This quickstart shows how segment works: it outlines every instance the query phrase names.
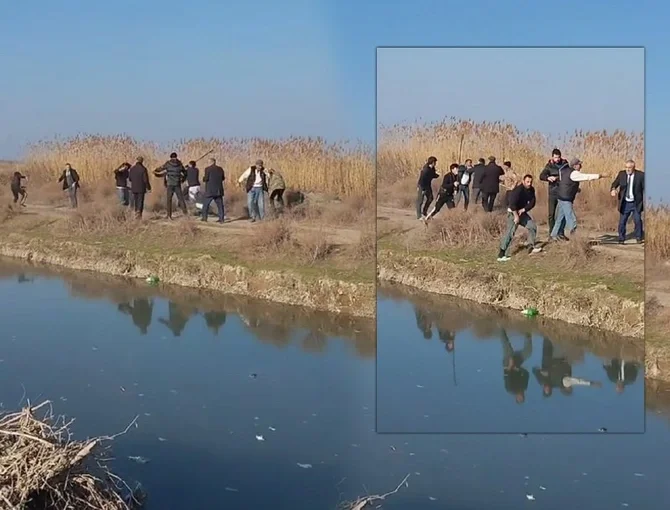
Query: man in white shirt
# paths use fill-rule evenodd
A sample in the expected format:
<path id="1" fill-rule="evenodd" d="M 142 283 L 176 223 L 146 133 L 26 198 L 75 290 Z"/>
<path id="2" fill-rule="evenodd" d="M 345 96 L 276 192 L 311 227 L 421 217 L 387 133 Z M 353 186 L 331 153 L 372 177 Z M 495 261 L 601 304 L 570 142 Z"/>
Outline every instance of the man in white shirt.
<path id="1" fill-rule="evenodd" d="M 579 190 L 579 186 L 580 182 L 601 179 L 601 174 L 586 174 L 581 171 L 582 165 L 582 161 L 577 158 L 573 158 L 570 162 L 570 166 L 565 166 L 560 169 L 558 173 L 556 219 L 550 234 L 551 241 L 560 239 L 561 224 L 565 219 L 565 227 L 571 233 L 575 231 L 577 227 L 577 219 L 574 210 L 574 201 Z"/>
<path id="2" fill-rule="evenodd" d="M 250 221 L 253 222 L 264 219 L 264 193 L 268 192 L 267 175 L 265 170 L 263 161 L 259 159 L 242 174 L 238 180 L 239 185 L 244 185 L 247 193 L 247 201 Z"/>

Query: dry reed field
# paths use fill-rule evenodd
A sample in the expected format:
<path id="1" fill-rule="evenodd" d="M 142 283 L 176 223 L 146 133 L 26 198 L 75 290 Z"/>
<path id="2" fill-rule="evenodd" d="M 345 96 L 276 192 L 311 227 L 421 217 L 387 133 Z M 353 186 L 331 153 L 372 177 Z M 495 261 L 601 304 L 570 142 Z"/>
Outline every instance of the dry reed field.
<path id="1" fill-rule="evenodd" d="M 537 205 L 534 216 L 540 225 L 546 224 L 547 186 L 537 178 L 547 162 L 554 147 L 561 149 L 564 158 L 578 157 L 584 161 L 583 172 L 608 175 L 600 181 L 584 183 L 575 205 L 576 212 L 581 223 L 595 230 L 610 231 L 615 229 L 618 218 L 614 200 L 608 193 L 612 181 L 629 157 L 636 161 L 638 169 L 644 169 L 644 134 L 620 131 L 609 132 L 588 132 L 578 131 L 551 139 L 542 133 L 531 131 L 522 131 L 512 125 L 501 122 L 477 122 L 446 117 L 443 121 L 422 125 L 399 125 L 379 128 L 377 163 L 378 200 L 379 204 L 402 208 L 414 208 L 417 174 L 430 155 L 438 157 L 438 173 L 443 174 L 452 162 L 462 162 L 469 157 L 472 161 L 494 155 L 500 164 L 506 159 L 511 161 L 514 169 L 520 176 L 529 173 L 536 177 Z M 470 218 L 481 209 L 471 202 Z M 453 210 L 443 214 L 451 215 Z"/>

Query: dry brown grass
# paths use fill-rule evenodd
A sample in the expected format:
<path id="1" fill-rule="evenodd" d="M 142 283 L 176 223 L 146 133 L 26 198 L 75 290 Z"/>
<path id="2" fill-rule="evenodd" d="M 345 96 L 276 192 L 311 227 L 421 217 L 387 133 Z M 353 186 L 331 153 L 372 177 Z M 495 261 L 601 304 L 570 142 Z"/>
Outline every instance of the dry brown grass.
<path id="1" fill-rule="evenodd" d="M 670 208 L 665 205 L 653 205 L 646 208 L 645 215 L 645 254 L 651 263 L 665 261 L 670 260 Z"/>
<path id="2" fill-rule="evenodd" d="M 229 184 L 240 176 L 243 171 L 258 158 L 264 159 L 266 167 L 279 169 L 285 178 L 287 186 L 304 191 L 330 194 L 343 197 L 360 196 L 370 199 L 374 196 L 374 164 L 371 148 L 360 144 L 352 146 L 342 143 L 329 143 L 320 138 L 305 138 L 295 137 L 279 140 L 257 139 L 198 139 L 184 140 L 165 146 L 120 135 L 114 136 L 85 135 L 63 140 L 58 139 L 39 142 L 31 147 L 22 165 L 22 169 L 36 181 L 51 182 L 58 176 L 67 161 L 80 172 L 83 186 L 99 187 L 103 184 L 113 190 L 107 183 L 113 183 L 113 170 L 125 161 L 131 162 L 139 155 L 143 155 L 147 168 L 152 169 L 163 163 L 170 152 L 176 151 L 184 162 L 201 156 L 213 148 L 216 159 L 226 170 Z"/>
<path id="3" fill-rule="evenodd" d="M 615 131 L 610 133 L 578 131 L 549 141 L 542 133 L 518 130 L 514 125 L 497 122 L 476 123 L 469 120 L 449 118 L 442 121 L 424 125 L 400 125 L 380 128 L 377 161 L 378 196 L 380 203 L 403 208 L 414 207 L 417 174 L 429 155 L 438 157 L 438 167 L 444 171 L 451 162 L 458 162 L 460 142 L 463 136 L 461 162 L 468 158 L 475 160 L 493 155 L 500 161 L 510 159 L 517 174 L 529 173 L 537 178 L 548 160 L 552 147 L 560 147 L 566 160 L 576 156 L 584 161 L 584 172 L 599 173 L 609 176 L 599 181 L 582 184 L 582 190 L 576 203 L 576 211 L 581 223 L 599 231 L 615 230 L 618 217 L 614 200 L 609 194 L 609 188 L 616 173 L 623 168 L 626 159 L 634 158 L 639 169 L 644 169 L 644 134 Z M 536 182 L 537 202 L 535 217 L 541 225 L 546 223 L 547 187 L 543 182 Z M 471 202 L 471 209 L 477 207 Z"/>

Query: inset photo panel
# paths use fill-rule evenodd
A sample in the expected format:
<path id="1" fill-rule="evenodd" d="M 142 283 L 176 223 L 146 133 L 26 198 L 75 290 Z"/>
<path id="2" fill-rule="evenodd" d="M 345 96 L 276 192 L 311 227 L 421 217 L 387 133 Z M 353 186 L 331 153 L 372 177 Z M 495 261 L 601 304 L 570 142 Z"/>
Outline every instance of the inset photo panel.
<path id="1" fill-rule="evenodd" d="M 534 47 L 378 47 L 377 52 L 376 124 L 377 128 L 377 433 L 643 433 L 645 429 L 644 396 L 644 345 L 645 49 L 641 47 L 554 48 Z"/>

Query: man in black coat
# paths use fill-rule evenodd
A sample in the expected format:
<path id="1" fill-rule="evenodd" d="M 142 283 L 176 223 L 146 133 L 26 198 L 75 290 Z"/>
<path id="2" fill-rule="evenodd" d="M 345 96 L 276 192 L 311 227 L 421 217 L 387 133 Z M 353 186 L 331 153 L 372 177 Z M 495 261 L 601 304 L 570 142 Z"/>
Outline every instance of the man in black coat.
<path id="1" fill-rule="evenodd" d="M 504 170 L 496 163 L 496 159 L 493 155 L 489 157 L 489 162 L 480 173 L 479 180 L 475 182 L 476 187 L 480 189 L 482 194 L 482 205 L 485 212 L 492 212 L 496 197 L 500 189 L 501 179 L 505 174 Z"/>
<path id="2" fill-rule="evenodd" d="M 474 199 L 475 204 L 479 203 L 482 195 L 481 189 L 479 189 L 479 180 L 486 166 L 485 158 L 479 158 L 477 164 L 473 167 L 471 177 L 472 185 L 473 187 L 472 192 Z"/>
<path id="3" fill-rule="evenodd" d="M 205 184 L 205 198 L 203 203 L 202 216 L 201 221 L 207 222 L 210 205 L 213 200 L 217 206 L 218 218 L 218 223 L 224 223 L 224 205 L 223 201 L 225 173 L 222 167 L 216 165 L 216 158 L 209 158 L 209 165 L 205 170 L 203 181 Z"/>
<path id="4" fill-rule="evenodd" d="M 626 163 L 626 169 L 621 171 L 614 180 L 611 186 L 611 196 L 616 197 L 618 193 L 620 220 L 618 228 L 618 240 L 619 244 L 624 244 L 626 236 L 626 225 L 631 215 L 633 216 L 635 231 L 635 236 L 638 243 L 644 242 L 644 234 L 642 216 L 644 201 L 644 173 L 635 168 L 635 162 L 629 159 Z"/>
<path id="5" fill-rule="evenodd" d="M 151 184 L 150 182 L 147 168 L 143 165 L 143 157 L 138 157 L 135 164 L 128 171 L 128 179 L 130 182 L 130 190 L 132 197 L 132 204 L 137 218 L 141 218 L 143 213 L 146 193 L 151 192 Z"/>
<path id="6" fill-rule="evenodd" d="M 187 214 L 186 206 L 181 185 L 186 180 L 187 174 L 186 170 L 182 163 L 178 158 L 176 153 L 170 153 L 170 159 L 160 167 L 155 170 L 154 174 L 159 177 L 165 177 L 167 196 L 166 201 L 167 213 L 167 218 L 172 220 L 173 195 L 177 195 L 178 205 L 184 215 Z"/>
<path id="7" fill-rule="evenodd" d="M 440 211 L 442 207 L 446 204 L 449 210 L 455 208 L 454 195 L 458 189 L 458 177 L 459 165 L 455 163 L 450 165 L 450 171 L 444 176 L 442 184 L 438 192 L 437 200 L 433 209 L 425 218 L 425 222 L 429 220 Z"/>
<path id="8" fill-rule="evenodd" d="M 548 183 L 548 225 L 550 233 L 554 228 L 557 211 L 558 199 L 559 176 L 562 170 L 569 167 L 568 161 L 562 158 L 562 152 L 556 147 L 552 152 L 552 156 L 541 172 L 539 178 L 540 180 Z M 565 224 L 559 225 L 559 237 L 564 237 Z"/>
<path id="9" fill-rule="evenodd" d="M 428 209 L 433 200 L 432 181 L 439 176 L 435 169 L 437 161 L 437 157 L 430 156 L 421 171 L 417 184 L 417 188 L 416 209 L 417 219 L 422 219 L 426 217 L 428 212 Z"/>

